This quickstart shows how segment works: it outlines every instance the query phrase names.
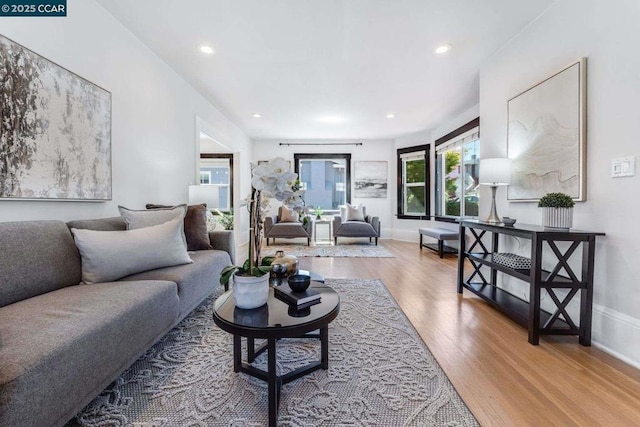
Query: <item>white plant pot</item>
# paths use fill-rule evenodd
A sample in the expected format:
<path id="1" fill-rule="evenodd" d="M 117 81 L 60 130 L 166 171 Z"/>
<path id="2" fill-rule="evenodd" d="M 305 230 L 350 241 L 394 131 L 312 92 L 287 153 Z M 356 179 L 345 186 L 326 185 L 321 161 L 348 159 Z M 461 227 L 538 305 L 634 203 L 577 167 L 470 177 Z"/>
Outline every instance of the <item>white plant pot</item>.
<path id="1" fill-rule="evenodd" d="M 572 226 L 573 212 L 573 208 L 566 208 L 544 207 L 543 210 L 543 225 L 545 228 L 570 229 Z"/>
<path id="2" fill-rule="evenodd" d="M 232 291 L 236 307 L 243 309 L 251 309 L 259 307 L 265 304 L 267 301 L 269 293 L 269 273 L 259 277 L 249 276 L 239 276 L 235 274 L 233 276 L 233 282 Z"/>

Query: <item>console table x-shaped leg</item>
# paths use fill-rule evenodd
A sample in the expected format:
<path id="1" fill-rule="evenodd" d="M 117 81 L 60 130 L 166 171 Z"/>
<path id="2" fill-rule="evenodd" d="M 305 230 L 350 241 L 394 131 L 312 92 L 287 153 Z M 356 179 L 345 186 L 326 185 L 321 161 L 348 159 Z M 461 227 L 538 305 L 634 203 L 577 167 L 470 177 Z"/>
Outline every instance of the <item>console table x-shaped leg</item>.
<path id="1" fill-rule="evenodd" d="M 234 335 L 233 340 L 234 372 L 242 372 L 268 383 L 268 402 L 269 426 L 276 426 L 282 385 L 286 384 L 319 369 L 328 370 L 328 327 L 318 329 L 318 333 L 309 333 L 299 337 L 290 338 L 315 338 L 320 340 L 321 348 L 321 356 L 320 360 L 294 370 L 282 375 L 277 375 L 276 364 L 276 345 L 279 338 L 267 338 L 265 343 L 257 348 L 255 346 L 255 338 L 247 337 L 247 362 L 242 362 L 241 335 Z M 267 350 L 267 370 L 262 370 L 251 365 L 259 355 Z"/>

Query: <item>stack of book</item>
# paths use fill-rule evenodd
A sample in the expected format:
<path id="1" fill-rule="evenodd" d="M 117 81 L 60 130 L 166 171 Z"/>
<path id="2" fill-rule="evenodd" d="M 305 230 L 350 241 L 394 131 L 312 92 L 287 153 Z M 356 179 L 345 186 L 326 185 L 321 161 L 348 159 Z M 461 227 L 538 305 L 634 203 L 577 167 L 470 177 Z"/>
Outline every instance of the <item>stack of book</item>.
<path id="1" fill-rule="evenodd" d="M 302 292 L 293 292 L 287 283 L 284 283 L 279 286 L 274 287 L 274 293 L 275 297 L 297 309 L 302 309 L 319 303 L 321 296 L 319 292 L 311 288 L 309 288 Z"/>

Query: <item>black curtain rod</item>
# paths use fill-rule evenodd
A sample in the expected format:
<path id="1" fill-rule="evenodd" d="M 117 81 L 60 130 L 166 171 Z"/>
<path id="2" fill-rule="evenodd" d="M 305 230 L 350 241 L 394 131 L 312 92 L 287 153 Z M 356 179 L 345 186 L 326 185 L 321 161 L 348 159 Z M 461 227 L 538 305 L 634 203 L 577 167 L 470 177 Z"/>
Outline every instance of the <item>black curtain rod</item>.
<path id="1" fill-rule="evenodd" d="M 278 144 L 281 146 L 314 146 L 335 145 L 346 146 L 351 145 L 358 146 L 362 146 L 363 144 L 362 142 L 346 143 L 282 143 L 282 142 Z"/>

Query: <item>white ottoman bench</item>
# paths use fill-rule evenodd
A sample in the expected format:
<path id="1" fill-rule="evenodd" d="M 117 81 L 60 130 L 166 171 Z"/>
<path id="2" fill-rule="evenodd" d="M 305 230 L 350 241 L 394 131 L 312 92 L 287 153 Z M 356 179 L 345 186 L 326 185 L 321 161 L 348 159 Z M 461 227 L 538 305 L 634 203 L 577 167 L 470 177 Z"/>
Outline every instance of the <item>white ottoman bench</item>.
<path id="1" fill-rule="evenodd" d="M 443 258 L 444 253 L 453 253 L 457 254 L 458 250 L 444 245 L 444 240 L 459 240 L 459 231 L 435 227 L 424 227 L 419 229 L 420 239 L 420 248 L 425 247 L 435 251 L 439 254 L 440 258 Z M 431 237 L 438 240 L 438 244 L 430 243 L 423 243 L 423 236 Z"/>

